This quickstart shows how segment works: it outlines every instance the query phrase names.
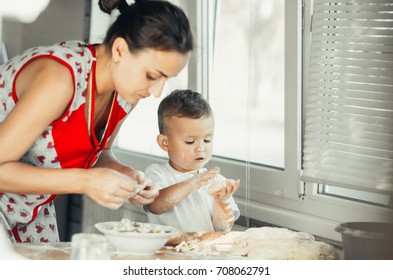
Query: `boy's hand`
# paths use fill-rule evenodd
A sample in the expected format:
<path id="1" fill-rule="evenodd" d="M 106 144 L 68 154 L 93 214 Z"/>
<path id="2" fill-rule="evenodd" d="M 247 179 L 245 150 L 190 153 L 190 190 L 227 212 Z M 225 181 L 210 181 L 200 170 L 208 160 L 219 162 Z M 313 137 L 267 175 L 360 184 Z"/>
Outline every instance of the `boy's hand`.
<path id="1" fill-rule="evenodd" d="M 194 189 L 198 189 L 205 185 L 207 185 L 209 180 L 213 178 L 218 174 L 220 173 L 220 168 L 218 167 L 215 167 L 208 169 L 206 172 L 195 175 L 190 181 Z"/>
<path id="2" fill-rule="evenodd" d="M 231 180 L 227 179 L 229 180 L 224 181 L 222 186 L 217 190 L 211 189 L 210 190 L 209 194 L 213 196 L 213 198 L 217 201 L 225 201 L 229 200 L 233 193 L 235 193 L 238 189 L 240 184 L 240 180 L 239 179 L 235 180 Z"/>

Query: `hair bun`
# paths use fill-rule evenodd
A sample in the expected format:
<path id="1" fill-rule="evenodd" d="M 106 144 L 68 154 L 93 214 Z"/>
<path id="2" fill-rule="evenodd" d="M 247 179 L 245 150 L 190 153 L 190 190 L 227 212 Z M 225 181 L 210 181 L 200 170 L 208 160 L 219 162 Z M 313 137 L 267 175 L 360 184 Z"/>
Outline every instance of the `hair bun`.
<path id="1" fill-rule="evenodd" d="M 122 13 L 129 7 L 129 5 L 126 0 L 120 0 L 120 2 L 118 6 L 119 7 L 117 7 L 121 14 Z"/>
<path id="2" fill-rule="evenodd" d="M 122 14 L 129 6 L 127 0 L 99 0 L 99 6 L 102 11 L 108 14 L 112 14 L 111 13 L 114 9 L 118 9 Z M 135 3 L 139 3 L 144 2 L 141 0 L 134 0 Z"/>
<path id="3" fill-rule="evenodd" d="M 111 14 L 111 12 L 119 6 L 120 0 L 99 0 L 99 4 L 98 2 L 100 8 L 104 13 Z"/>

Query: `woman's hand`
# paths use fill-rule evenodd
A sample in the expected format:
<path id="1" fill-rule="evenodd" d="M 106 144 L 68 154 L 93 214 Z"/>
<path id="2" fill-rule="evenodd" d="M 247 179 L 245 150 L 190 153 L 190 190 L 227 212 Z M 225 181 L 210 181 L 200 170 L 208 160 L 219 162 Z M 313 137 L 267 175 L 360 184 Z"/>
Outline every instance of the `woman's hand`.
<path id="1" fill-rule="evenodd" d="M 142 171 L 136 170 L 130 176 L 138 183 L 137 187 L 137 191 L 136 195 L 129 197 L 129 202 L 139 206 L 152 203 L 159 193 L 158 189 L 152 181 L 146 177 L 146 176 Z"/>
<path id="2" fill-rule="evenodd" d="M 115 170 L 107 168 L 93 168 L 86 170 L 90 175 L 87 183 L 85 188 L 83 192 L 99 204 L 103 206 L 107 207 L 111 209 L 117 209 L 121 207 L 125 201 L 132 197 L 136 196 L 139 187 L 138 182 L 130 177 Z"/>
<path id="3" fill-rule="evenodd" d="M 126 177 L 127 177 L 133 188 L 132 191 L 129 191 L 127 196 L 122 198 L 126 199 L 123 202 L 128 200 L 129 202 L 139 206 L 151 203 L 158 196 L 159 192 L 158 190 L 152 181 L 148 179 L 142 171 L 136 170 L 119 162 L 114 155 L 111 150 L 107 149 L 102 152 L 99 159 L 95 165 L 97 167 L 104 167 L 109 168 L 113 170 L 117 170 L 121 174 Z"/>

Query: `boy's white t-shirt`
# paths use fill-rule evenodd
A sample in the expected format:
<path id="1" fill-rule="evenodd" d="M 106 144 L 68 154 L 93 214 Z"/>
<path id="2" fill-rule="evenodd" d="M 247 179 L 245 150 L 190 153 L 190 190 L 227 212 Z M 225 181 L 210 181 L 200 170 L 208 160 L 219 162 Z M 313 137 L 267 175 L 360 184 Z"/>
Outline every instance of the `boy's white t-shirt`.
<path id="1" fill-rule="evenodd" d="M 214 200 L 207 192 L 208 186 L 213 183 L 226 180 L 227 179 L 223 176 L 219 174 L 217 176 L 210 180 L 208 185 L 203 186 L 199 189 L 194 191 L 185 199 L 170 210 L 162 214 L 157 215 L 150 212 L 146 206 L 142 207 L 147 214 L 149 223 L 159 224 L 171 226 L 183 232 L 198 232 L 202 231 L 206 232 L 210 231 L 214 231 L 212 220 L 213 204 Z M 192 174 L 179 172 L 172 168 L 167 161 L 167 163 L 161 165 L 157 164 L 153 164 L 148 167 L 145 172 L 148 178 L 154 181 L 157 188 L 162 189 L 183 181 L 192 177 Z M 236 203 L 232 196 L 230 199 L 230 205 L 233 211 L 234 216 L 236 221 L 239 218 L 240 212 Z M 204 172 L 208 169 L 204 168 L 199 171 Z"/>

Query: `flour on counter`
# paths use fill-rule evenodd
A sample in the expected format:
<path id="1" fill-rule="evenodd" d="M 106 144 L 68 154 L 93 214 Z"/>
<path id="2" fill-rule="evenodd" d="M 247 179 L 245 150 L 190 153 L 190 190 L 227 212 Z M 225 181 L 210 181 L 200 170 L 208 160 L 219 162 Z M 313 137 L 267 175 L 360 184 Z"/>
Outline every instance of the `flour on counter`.
<path id="1" fill-rule="evenodd" d="M 206 241 L 193 239 L 193 240 L 183 241 L 175 247 L 177 252 L 187 253 L 191 253 L 199 255 L 225 255 L 240 256 L 252 259 L 277 260 L 325 260 L 338 259 L 338 255 L 335 249 L 327 243 L 316 241 L 314 236 L 308 233 L 293 231 L 285 228 L 267 227 L 261 227 L 259 228 L 251 228 L 243 232 L 234 231 L 216 239 Z"/>
<path id="2" fill-rule="evenodd" d="M 327 260 L 338 259 L 338 254 L 332 246 L 323 242 L 316 241 L 314 236 L 309 233 L 293 231 L 285 228 L 265 227 L 259 228 L 251 228 L 247 230 L 241 235 L 234 239 L 234 244 L 231 253 L 237 255 L 242 255 L 254 259 L 277 260 Z"/>
<path id="3" fill-rule="evenodd" d="M 237 237 L 244 233 L 236 230 L 225 234 L 221 234 L 216 232 L 204 233 L 199 237 L 192 240 L 183 241 L 175 247 L 177 252 L 189 253 L 193 253 L 199 255 L 217 255 L 230 254 L 233 246 L 233 240 Z"/>

